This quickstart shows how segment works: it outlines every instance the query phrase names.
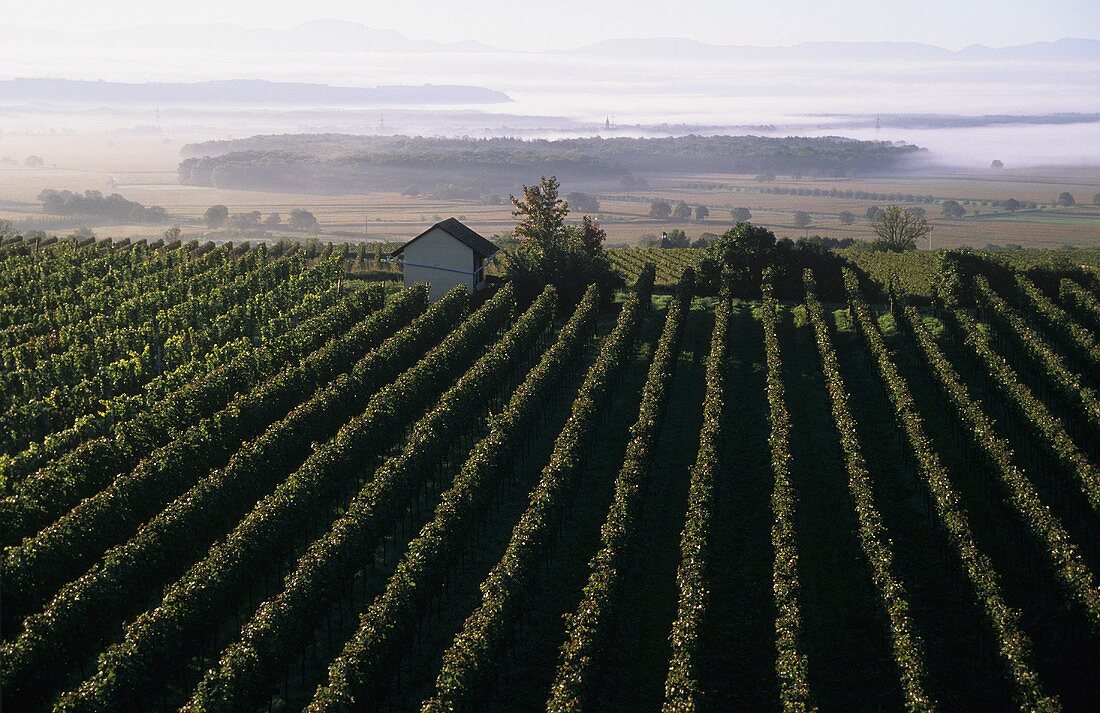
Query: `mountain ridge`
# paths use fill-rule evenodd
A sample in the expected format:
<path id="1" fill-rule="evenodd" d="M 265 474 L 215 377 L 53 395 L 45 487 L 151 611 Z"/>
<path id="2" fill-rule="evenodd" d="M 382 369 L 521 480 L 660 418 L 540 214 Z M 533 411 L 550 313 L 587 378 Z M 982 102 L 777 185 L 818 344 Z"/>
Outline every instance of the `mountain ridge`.
<path id="1" fill-rule="evenodd" d="M 1070 38 L 999 47 L 975 44 L 956 51 L 921 42 L 861 42 L 811 41 L 782 46 L 710 44 L 685 37 L 613 38 L 568 50 L 518 51 L 506 50 L 473 40 L 443 42 L 427 39 L 414 39 L 396 30 L 375 28 L 351 21 L 326 19 L 309 21 L 288 29 L 249 27 L 228 23 L 197 25 L 146 25 L 124 30 L 104 30 L 81 33 L 28 29 L 0 25 L 0 42 L 88 41 L 118 45 L 163 47 L 171 44 L 203 49 L 249 49 L 261 47 L 270 51 L 317 51 L 337 53 L 362 53 L 383 52 L 560 54 L 577 55 L 670 54 L 699 59 L 816 59 L 997 60 L 1100 61 L 1100 39 Z"/>

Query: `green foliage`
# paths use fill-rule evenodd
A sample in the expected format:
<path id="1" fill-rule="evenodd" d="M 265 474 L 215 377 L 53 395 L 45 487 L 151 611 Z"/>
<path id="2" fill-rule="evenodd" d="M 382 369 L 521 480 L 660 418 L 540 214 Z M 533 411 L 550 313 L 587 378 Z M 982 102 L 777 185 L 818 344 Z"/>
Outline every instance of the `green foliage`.
<path id="1" fill-rule="evenodd" d="M 590 704 L 597 659 L 608 635 L 617 594 L 638 524 L 640 502 L 649 471 L 679 352 L 686 314 L 690 309 L 694 280 L 693 271 L 689 268 L 683 272 L 677 293 L 668 308 L 664 324 L 642 391 L 638 417 L 631 429 L 622 467 L 615 479 L 613 499 L 601 531 L 601 547 L 588 563 L 590 573 L 577 608 L 567 619 L 565 638 L 560 650 L 559 661 L 546 709 L 553 713 L 584 710 Z"/>
<path id="2" fill-rule="evenodd" d="M 666 220 L 672 215 L 672 207 L 670 203 L 662 198 L 654 201 L 650 204 L 649 217 L 659 220 Z"/>
<path id="3" fill-rule="evenodd" d="M 502 558 L 481 585 L 482 604 L 470 614 L 443 657 L 433 692 L 423 705 L 423 713 L 442 713 L 465 708 L 474 702 L 474 696 L 499 660 L 516 622 L 554 535 L 554 529 L 580 476 L 583 459 L 594 433 L 601 423 L 601 415 L 617 376 L 631 353 L 644 310 L 649 307 L 653 273 L 650 269 L 642 276 L 620 311 L 615 327 L 604 341 L 573 402 L 569 418 L 556 439 L 549 460 L 531 494 L 530 503 L 515 526 Z"/>
<path id="4" fill-rule="evenodd" d="M 386 460 L 374 473 L 325 535 L 313 542 L 286 579 L 284 590 L 261 605 L 244 628 L 244 635 L 224 652 L 217 666 L 208 671 L 183 711 L 234 711 L 255 708 L 270 698 L 286 666 L 293 662 L 300 648 L 308 643 L 329 608 L 343 595 L 355 573 L 374 562 L 374 550 L 422 489 L 436 465 L 448 452 L 452 439 L 472 427 L 511 372 L 534 349 L 553 321 L 557 294 L 548 286 L 516 323 L 445 392 L 431 410 L 411 427 L 402 451 Z"/>
<path id="5" fill-rule="evenodd" d="M 522 241 L 518 247 L 506 254 L 504 261 L 506 274 L 515 286 L 521 301 L 530 302 L 548 285 L 554 285 L 565 305 L 573 305 L 579 302 L 589 284 L 597 284 L 604 295 L 609 295 L 614 288 L 622 285 L 622 280 L 614 270 L 603 248 L 606 234 L 595 220 L 585 215 L 580 225 L 565 225 L 569 205 L 558 197 L 559 184 L 555 177 L 543 177 L 538 185 L 525 187 L 523 198 L 511 197 L 515 209 L 512 214 L 520 219 L 513 233 Z"/>
<path id="6" fill-rule="evenodd" d="M 721 462 L 720 448 L 723 437 L 726 378 L 729 363 L 728 336 L 732 310 L 730 300 L 722 297 L 715 310 L 715 320 L 706 367 L 706 389 L 703 406 L 703 418 L 695 463 L 691 471 L 687 506 L 680 544 L 681 557 L 676 576 L 679 587 L 677 615 L 671 627 L 670 642 L 671 652 L 664 690 L 663 713 L 693 712 L 700 705 L 702 693 L 699 681 L 699 670 L 703 656 L 702 631 L 709 605 L 710 549 L 712 545 L 716 481 L 720 474 Z"/>
<path id="7" fill-rule="evenodd" d="M 942 202 L 941 211 L 941 216 L 950 220 L 957 220 L 963 217 L 966 213 L 966 209 L 955 200 L 946 200 Z"/>
<path id="8" fill-rule="evenodd" d="M 999 657 L 1013 685 L 1018 704 L 1021 708 L 1034 711 L 1060 711 L 1058 701 L 1044 694 L 1033 666 L 1030 640 L 1018 625 L 1015 614 L 1004 601 L 997 576 L 988 559 L 977 546 L 966 514 L 960 505 L 961 499 L 926 432 L 917 406 L 906 381 L 898 371 L 880 330 L 862 296 L 855 272 L 845 271 L 845 281 L 857 327 L 895 410 L 895 415 L 909 451 L 913 454 L 925 488 L 931 496 L 936 516 L 952 544 L 995 640 Z"/>
<path id="9" fill-rule="evenodd" d="M 672 248 L 687 248 L 691 246 L 691 242 L 685 231 L 678 229 L 673 229 L 664 234 L 667 242 L 667 247 Z"/>
<path id="10" fill-rule="evenodd" d="M 1100 594 L 1091 571 L 1067 532 L 1043 501 L 1038 491 L 1026 475 L 1014 462 L 1014 455 L 1007 439 L 999 436 L 984 406 L 973 398 L 960 376 L 939 348 L 915 308 L 909 307 L 904 312 L 904 319 L 925 361 L 932 366 L 936 381 L 964 431 L 972 435 L 972 443 L 984 457 L 1011 505 L 1042 548 L 1056 576 L 1073 598 L 1082 605 L 1093 627 L 1100 625 Z M 1091 483 L 1091 501 L 1100 493 L 1096 483 Z"/>
<path id="11" fill-rule="evenodd" d="M 150 701 L 168 682 L 159 670 L 170 661 L 197 653 L 200 642 L 222 619 L 211 613 L 231 614 L 227 604 L 245 599 L 253 576 L 269 563 L 282 561 L 296 541 L 324 511 L 323 504 L 329 501 L 368 455 L 377 455 L 408 427 L 422 409 L 439 394 L 440 389 L 465 372 L 488 339 L 507 322 L 514 306 L 513 291 L 506 289 L 498 293 L 393 382 L 371 396 L 364 410 L 343 424 L 336 436 L 312 451 L 299 468 L 259 502 L 225 539 L 218 543 L 178 581 L 168 588 L 160 605 L 127 627 L 125 641 L 112 647 L 88 685 L 62 699 L 62 706 L 74 710 L 117 706 L 122 701 Z M 461 286 L 453 290 L 465 296 Z"/>
<path id="12" fill-rule="evenodd" d="M 848 393 L 841 374 L 839 363 L 822 307 L 817 297 L 814 277 L 811 270 L 806 270 L 804 277 L 806 290 L 805 305 L 812 324 L 836 426 L 844 456 L 849 491 L 857 515 L 860 546 L 871 568 L 874 584 L 889 621 L 893 657 L 902 686 L 906 711 L 936 711 L 936 705 L 927 692 L 927 673 L 922 642 L 913 630 L 908 597 L 903 585 L 894 572 L 894 556 L 887 530 L 875 502 L 872 484 L 859 441 L 857 423 L 851 412 Z"/>
<path id="13" fill-rule="evenodd" d="M 316 231 L 318 225 L 318 221 L 312 213 L 306 210 L 299 208 L 295 208 L 290 211 L 288 224 L 291 229 L 311 232 Z"/>
<path id="14" fill-rule="evenodd" d="M 228 208 L 224 205 L 211 205 L 204 213 L 204 221 L 209 228 L 217 228 L 223 226 L 228 219 L 229 215 Z"/>
<path id="15" fill-rule="evenodd" d="M 790 476 L 790 416 L 786 403 L 778 328 L 778 305 L 772 292 L 772 272 L 769 268 L 762 276 L 762 309 L 767 372 L 766 389 L 769 408 L 769 445 L 774 483 L 771 498 L 772 516 L 771 540 L 774 553 L 772 586 L 775 606 L 776 661 L 775 670 L 780 689 L 780 704 L 783 710 L 791 712 L 816 710 L 811 701 L 808 677 L 808 661 L 803 647 L 802 620 L 800 600 L 799 557 L 794 523 L 795 495 Z"/>
<path id="16" fill-rule="evenodd" d="M 308 709 L 312 713 L 343 710 L 370 698 L 373 683 L 384 678 L 399 665 L 404 648 L 417 633 L 414 626 L 444 583 L 446 575 L 457 559 L 466 533 L 486 516 L 495 485 L 503 478 L 508 463 L 538 422 L 544 406 L 570 366 L 576 362 L 593 327 L 600 299 L 595 286 L 591 286 L 552 346 L 525 378 L 504 408 L 490 420 L 489 433 L 474 446 L 448 492 L 443 494 L 432 519 L 411 542 L 382 594 L 377 597 L 364 614 L 356 633 L 329 667 L 328 682 L 319 687 Z"/>
<path id="17" fill-rule="evenodd" d="M 712 293 L 716 293 L 722 285 L 727 285 L 733 294 L 751 294 L 751 284 L 758 284 L 763 270 L 771 261 L 776 243 L 776 236 L 768 229 L 746 223 L 739 223 L 714 240 L 704 251 L 700 264 L 702 280 Z"/>
<path id="18" fill-rule="evenodd" d="M 874 243 L 877 248 L 885 251 L 902 252 L 915 249 L 917 241 L 931 233 L 932 227 L 922 213 L 918 214 L 911 210 L 892 204 L 883 209 L 872 221 L 872 229 L 878 237 Z"/>

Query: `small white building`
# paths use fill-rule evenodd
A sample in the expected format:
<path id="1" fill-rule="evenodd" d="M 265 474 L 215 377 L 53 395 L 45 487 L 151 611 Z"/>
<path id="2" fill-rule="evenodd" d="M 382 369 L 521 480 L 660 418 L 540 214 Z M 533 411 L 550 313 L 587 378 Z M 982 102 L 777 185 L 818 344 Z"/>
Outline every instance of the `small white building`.
<path id="1" fill-rule="evenodd" d="M 471 293 L 485 286 L 485 272 L 489 261 L 499 251 L 498 247 L 453 217 L 434 225 L 393 252 L 390 256 L 399 260 L 403 266 L 405 287 L 421 282 L 430 282 L 430 299 L 435 300 L 440 298 L 456 285 L 463 284 Z"/>

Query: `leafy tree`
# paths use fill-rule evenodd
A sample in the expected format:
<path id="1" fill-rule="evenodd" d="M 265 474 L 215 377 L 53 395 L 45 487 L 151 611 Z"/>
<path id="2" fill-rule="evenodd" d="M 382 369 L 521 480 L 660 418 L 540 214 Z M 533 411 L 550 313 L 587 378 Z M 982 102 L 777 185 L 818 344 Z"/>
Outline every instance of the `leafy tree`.
<path id="1" fill-rule="evenodd" d="M 865 213 L 865 218 L 870 221 L 874 221 L 878 219 L 881 215 L 883 211 L 879 206 L 873 205 L 868 208 Z"/>
<path id="2" fill-rule="evenodd" d="M 0 239 L 16 236 L 16 232 L 14 226 L 10 220 L 4 219 L 0 219 Z"/>
<path id="3" fill-rule="evenodd" d="M 248 230 L 257 228 L 260 225 L 261 215 L 260 211 L 250 211 L 252 212 L 232 214 L 231 221 L 234 227 L 241 230 Z"/>
<path id="4" fill-rule="evenodd" d="M 281 218 L 280 214 L 276 212 L 269 213 L 264 219 L 263 222 L 264 226 L 273 227 L 277 226 L 281 224 Z"/>
<path id="5" fill-rule="evenodd" d="M 548 178 L 544 176 L 536 186 L 523 186 L 523 198 L 509 197 L 514 207 L 512 215 L 520 220 L 513 232 L 514 236 L 527 243 L 537 244 L 543 252 L 549 254 L 565 241 L 565 219 L 569 212 L 567 202 L 558 197 L 560 185 L 555 176 Z"/>
<path id="6" fill-rule="evenodd" d="M 704 205 L 698 205 L 695 210 L 695 214 L 696 220 L 701 222 L 706 220 L 709 216 L 709 209 Z"/>
<path id="7" fill-rule="evenodd" d="M 568 203 L 559 198 L 559 184 L 556 177 L 542 178 L 536 186 L 523 186 L 523 198 L 511 197 L 514 207 L 513 214 L 519 220 L 512 234 L 521 241 L 518 247 L 507 255 L 504 262 L 506 273 L 515 285 L 519 295 L 525 299 L 534 299 L 547 284 L 554 284 L 565 304 L 576 304 L 589 284 L 598 283 L 605 296 L 622 283 L 622 279 L 614 270 L 603 248 L 607 235 L 596 221 L 585 215 L 580 225 L 566 225 L 565 220 L 568 214 Z"/>
<path id="8" fill-rule="evenodd" d="M 841 211 L 838 215 L 840 222 L 845 225 L 851 225 L 855 222 L 856 216 L 852 212 L 848 211 Z"/>
<path id="9" fill-rule="evenodd" d="M 35 155 L 29 155 L 24 160 L 24 165 L 27 167 L 41 167 L 44 165 L 44 161 L 41 156 Z"/>
<path id="10" fill-rule="evenodd" d="M 162 223 L 168 220 L 168 215 L 166 209 L 161 206 L 154 205 L 146 208 L 145 211 L 145 221 L 151 223 Z"/>
<path id="11" fill-rule="evenodd" d="M 671 205 L 665 199 L 659 199 L 652 202 L 650 206 L 649 215 L 652 218 L 664 220 L 668 218 L 671 215 L 672 209 Z"/>
<path id="12" fill-rule="evenodd" d="M 705 250 L 700 262 L 700 272 L 703 282 L 715 292 L 725 285 L 738 294 L 754 294 L 759 288 L 761 270 L 771 262 L 776 244 L 776 237 L 769 229 L 742 222 L 728 230 L 712 242 Z"/>
<path id="13" fill-rule="evenodd" d="M 1023 206 L 1019 201 L 1013 198 L 1010 198 L 1005 201 L 1003 205 L 1008 211 L 1013 212 Z"/>
<path id="14" fill-rule="evenodd" d="M 807 211 L 796 211 L 794 214 L 794 223 L 799 228 L 806 229 L 812 222 L 812 216 Z"/>
<path id="15" fill-rule="evenodd" d="M 572 211 L 588 214 L 597 214 L 600 210 L 600 205 L 598 200 L 593 196 L 589 194 L 581 192 L 571 192 L 565 197 L 568 205 Z"/>
<path id="16" fill-rule="evenodd" d="M 210 206 L 204 213 L 204 220 L 207 226 L 212 229 L 220 227 L 228 220 L 229 214 L 228 208 L 224 205 L 218 205 Z"/>
<path id="17" fill-rule="evenodd" d="M 306 210 L 300 208 L 296 208 L 290 211 L 288 224 L 291 229 L 307 231 L 315 231 L 318 226 L 318 221 L 312 213 Z"/>
<path id="18" fill-rule="evenodd" d="M 414 185 L 410 185 L 405 187 L 402 191 L 401 195 L 407 197 L 415 197 L 420 196 L 421 192 L 418 186 Z"/>
<path id="19" fill-rule="evenodd" d="M 1005 166 L 1001 160 L 993 160 L 991 163 L 991 169 L 1001 169 Z"/>
<path id="20" fill-rule="evenodd" d="M 692 209 L 685 201 L 681 200 L 677 202 L 674 211 L 674 215 L 677 220 L 690 220 L 692 213 Z"/>
<path id="21" fill-rule="evenodd" d="M 690 247 L 690 240 L 684 230 L 674 229 L 669 231 L 665 235 L 667 242 L 667 246 L 671 248 L 685 248 Z"/>
<path id="22" fill-rule="evenodd" d="M 955 220 L 963 217 L 966 213 L 966 209 L 956 201 L 952 200 L 945 200 L 942 205 L 941 210 L 942 216 L 948 219 Z"/>
<path id="23" fill-rule="evenodd" d="M 906 209 L 913 215 L 919 217 L 926 217 L 926 211 L 923 207 L 917 206 Z"/>
<path id="24" fill-rule="evenodd" d="M 182 234 L 182 229 L 177 225 L 169 228 L 164 231 L 163 236 L 164 240 L 168 243 L 181 240 Z"/>
<path id="25" fill-rule="evenodd" d="M 746 223 L 751 219 L 752 215 L 749 209 L 744 207 L 736 207 L 731 212 L 731 216 L 735 224 L 736 223 Z"/>
<path id="26" fill-rule="evenodd" d="M 1093 195 L 1093 204 L 1096 205 L 1100 205 L 1100 192 L 1097 193 Z"/>
<path id="27" fill-rule="evenodd" d="M 899 252 L 915 249 L 917 240 L 927 236 L 931 232 L 932 228 L 925 217 L 914 215 L 910 210 L 904 209 L 897 205 L 893 204 L 884 209 L 879 217 L 872 223 L 872 228 L 878 237 L 874 244 L 880 250 Z"/>
<path id="28" fill-rule="evenodd" d="M 1068 192 L 1061 192 L 1056 201 L 1059 206 L 1067 207 L 1076 205 L 1076 203 L 1074 196 Z"/>

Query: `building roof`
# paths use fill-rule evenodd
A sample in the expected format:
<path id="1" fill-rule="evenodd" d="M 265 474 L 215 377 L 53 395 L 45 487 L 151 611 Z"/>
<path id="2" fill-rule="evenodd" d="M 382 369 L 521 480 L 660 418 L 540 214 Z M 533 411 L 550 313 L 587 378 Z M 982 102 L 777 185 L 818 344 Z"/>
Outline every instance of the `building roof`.
<path id="1" fill-rule="evenodd" d="M 435 224 L 391 253 L 391 257 L 395 257 L 404 251 L 404 249 L 417 240 L 438 228 L 468 247 L 476 253 L 488 257 L 499 251 L 500 248 L 455 218 L 451 217 Z"/>

